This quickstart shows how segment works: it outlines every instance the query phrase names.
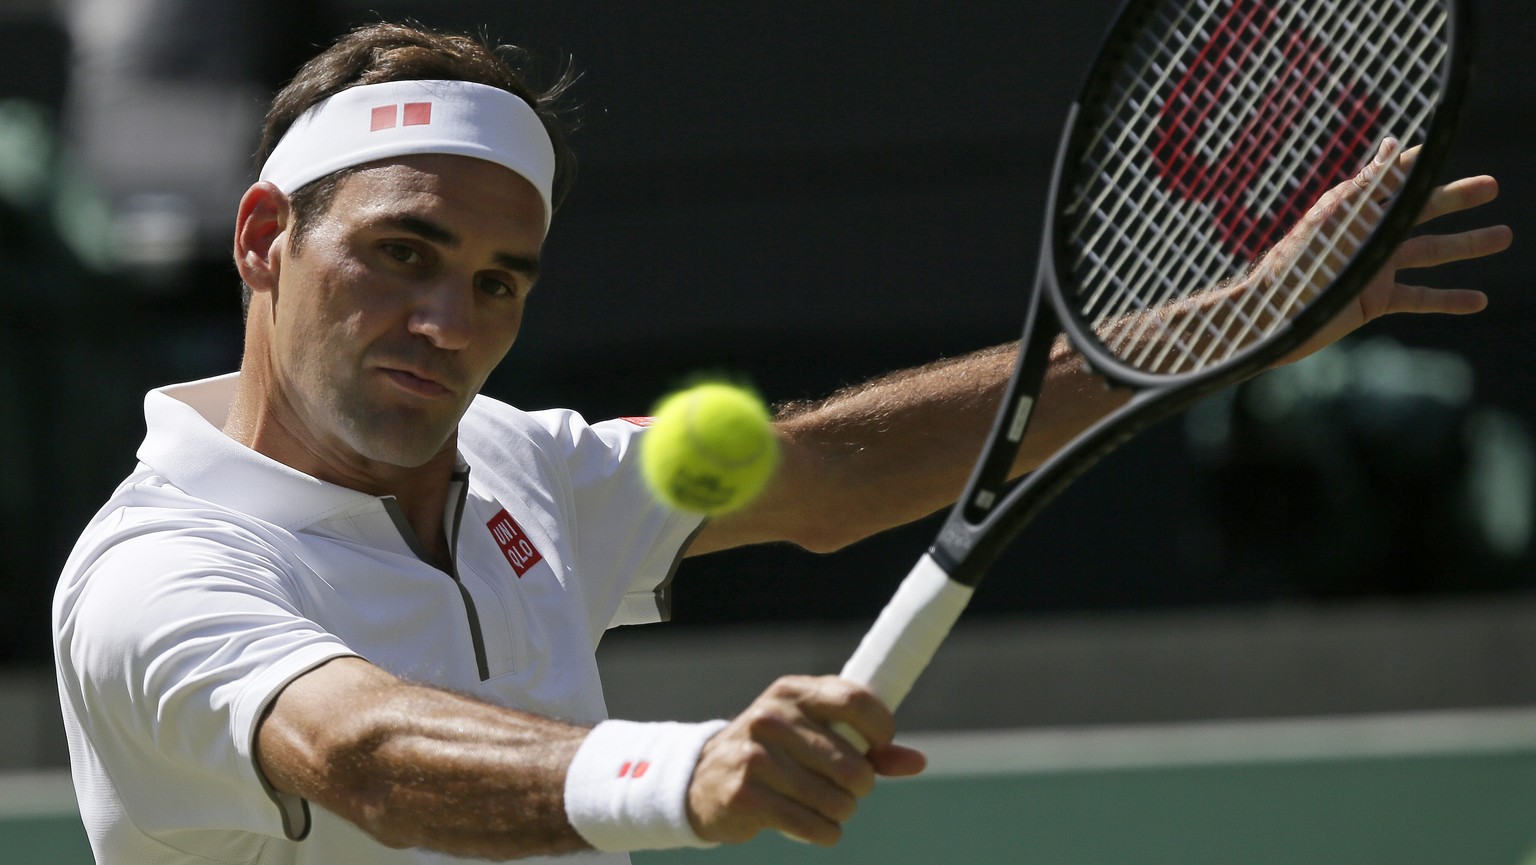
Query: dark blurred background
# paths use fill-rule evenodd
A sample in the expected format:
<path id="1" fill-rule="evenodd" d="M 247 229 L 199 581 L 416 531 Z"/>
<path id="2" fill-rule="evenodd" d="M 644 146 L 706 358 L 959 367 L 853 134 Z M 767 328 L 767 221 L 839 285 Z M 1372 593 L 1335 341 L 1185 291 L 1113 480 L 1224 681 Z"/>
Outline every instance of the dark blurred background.
<path id="1" fill-rule="evenodd" d="M 240 352 L 237 280 L 227 254 L 236 200 L 256 171 L 249 161 L 266 98 L 316 49 L 353 24 L 410 18 L 532 48 L 548 75 L 575 66 L 580 178 L 546 245 L 546 267 L 521 339 L 488 390 L 522 407 L 573 406 L 592 419 L 644 412 L 659 393 L 701 368 L 747 375 L 772 401 L 818 397 L 876 374 L 1014 338 L 1033 267 L 1046 181 L 1062 117 L 1115 1 L 850 3 L 660 3 L 150 0 L 0 0 L 0 449 L 10 460 L 0 484 L 0 665 L 48 660 L 48 605 L 56 575 L 79 528 L 134 462 L 145 389 L 234 369 Z M 1482 0 L 1474 89 L 1449 174 L 1495 173 L 1504 197 L 1462 225 L 1501 220 L 1515 226 L 1518 247 L 1494 260 L 1438 270 L 1433 283 L 1486 288 L 1492 306 L 1476 319 L 1402 318 L 1380 323 L 1300 366 L 1267 376 L 1149 431 L 1089 473 L 1026 531 L 979 595 L 973 615 L 1345 602 L 1358 598 L 1528 595 L 1536 583 L 1533 556 L 1532 263 L 1520 245 L 1531 236 L 1535 94 L 1524 56 L 1536 41 L 1536 18 L 1523 0 Z M 870 619 L 936 529 L 932 518 L 829 556 L 772 546 L 690 560 L 680 575 L 676 620 L 685 627 L 740 622 Z"/>

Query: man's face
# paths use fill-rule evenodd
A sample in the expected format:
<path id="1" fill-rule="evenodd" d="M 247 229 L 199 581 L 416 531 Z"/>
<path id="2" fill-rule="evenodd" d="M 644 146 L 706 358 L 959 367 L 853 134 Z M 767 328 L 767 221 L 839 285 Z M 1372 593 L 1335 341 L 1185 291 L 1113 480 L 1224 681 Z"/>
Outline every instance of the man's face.
<path id="1" fill-rule="evenodd" d="M 517 336 L 527 294 L 535 278 L 544 222 L 543 204 L 533 186 L 504 167 L 468 157 L 423 154 L 363 168 L 340 182 L 329 210 L 308 227 L 299 250 L 287 248 L 272 301 L 272 397 L 295 436 L 325 462 L 367 471 L 370 463 L 415 468 L 451 446 L 458 421 Z"/>

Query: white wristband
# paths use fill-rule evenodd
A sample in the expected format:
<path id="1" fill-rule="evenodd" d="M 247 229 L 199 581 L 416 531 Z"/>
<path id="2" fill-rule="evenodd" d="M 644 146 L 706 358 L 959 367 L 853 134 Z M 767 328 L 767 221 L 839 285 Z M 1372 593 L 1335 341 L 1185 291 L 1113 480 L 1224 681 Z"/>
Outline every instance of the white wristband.
<path id="1" fill-rule="evenodd" d="M 564 790 L 566 814 L 572 826 L 595 849 L 606 852 L 713 846 L 696 835 L 687 816 L 687 795 L 693 772 L 704 743 L 727 724 L 724 720 L 693 724 L 670 722 L 646 723 L 610 720 L 596 725 L 580 746 L 568 770 Z"/>

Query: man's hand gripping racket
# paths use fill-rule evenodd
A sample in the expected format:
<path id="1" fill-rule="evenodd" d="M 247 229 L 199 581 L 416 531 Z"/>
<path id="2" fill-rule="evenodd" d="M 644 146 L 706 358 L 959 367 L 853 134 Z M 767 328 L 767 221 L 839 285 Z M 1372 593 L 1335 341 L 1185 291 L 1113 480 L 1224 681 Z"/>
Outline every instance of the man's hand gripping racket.
<path id="1" fill-rule="evenodd" d="M 1054 495 L 1116 445 L 1151 423 L 1221 388 L 1337 337 L 1335 320 L 1370 317 L 1362 293 L 1423 213 L 1452 137 L 1453 120 L 1466 86 L 1468 20 L 1461 0 L 1132 0 L 1123 7 L 1067 120 L 1057 156 L 1039 265 L 1014 374 L 963 497 L 841 672 L 842 677 L 868 686 L 894 710 L 949 633 L 996 554 Z M 1009 478 L 1039 395 L 1051 346 L 1063 331 L 1093 370 L 1132 394 L 1125 404 L 1083 432 L 1020 482 Z M 852 729 L 838 729 L 852 744 L 867 747 Z"/>

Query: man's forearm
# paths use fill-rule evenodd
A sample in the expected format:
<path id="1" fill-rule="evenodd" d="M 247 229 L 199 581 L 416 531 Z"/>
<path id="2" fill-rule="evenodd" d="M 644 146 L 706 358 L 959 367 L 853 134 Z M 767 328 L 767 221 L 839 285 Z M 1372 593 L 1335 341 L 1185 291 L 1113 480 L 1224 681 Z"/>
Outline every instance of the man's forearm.
<path id="1" fill-rule="evenodd" d="M 712 526 L 693 551 L 760 541 L 787 539 L 813 550 L 829 550 L 932 513 L 957 499 L 979 453 L 1015 364 L 1016 345 L 1004 345 L 885 376 L 817 402 L 782 406 L 776 424 L 785 443 L 785 461 L 778 480 L 748 519 Z M 1039 404 L 1015 464 L 1015 475 L 1030 471 L 1078 432 L 1125 400 L 1088 371 L 1063 338 L 1054 345 Z"/>
<path id="2" fill-rule="evenodd" d="M 588 848 L 566 818 L 563 799 L 564 772 L 589 729 L 490 705 L 449 692 L 402 683 L 356 659 L 340 659 L 295 681 L 280 695 L 258 734 L 258 763 L 276 790 L 305 798 L 352 821 L 382 843 L 394 847 L 424 847 L 457 855 L 502 859 L 571 852 Z"/>

